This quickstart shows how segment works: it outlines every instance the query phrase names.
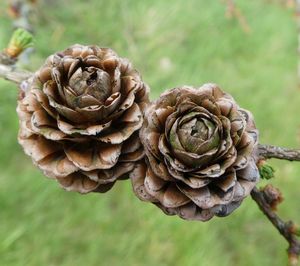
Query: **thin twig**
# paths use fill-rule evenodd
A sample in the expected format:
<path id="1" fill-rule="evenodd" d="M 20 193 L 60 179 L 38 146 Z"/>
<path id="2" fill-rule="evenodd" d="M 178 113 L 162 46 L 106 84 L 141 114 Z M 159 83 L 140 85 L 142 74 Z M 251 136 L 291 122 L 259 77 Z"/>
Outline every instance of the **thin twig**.
<path id="1" fill-rule="evenodd" d="M 292 161 L 300 161 L 300 149 L 292 149 L 279 147 L 271 145 L 269 145 L 259 144 L 258 150 L 260 159 L 269 159 L 274 158 Z"/>
<path id="2" fill-rule="evenodd" d="M 22 70 L 16 69 L 16 67 L 14 66 L 12 66 L 0 64 L 0 78 L 13 82 L 17 84 L 21 84 L 24 80 L 26 80 L 32 76 L 33 74 L 30 72 Z"/>
<path id="3" fill-rule="evenodd" d="M 265 197 L 263 192 L 256 188 L 254 188 L 251 193 L 253 199 L 258 205 L 260 209 L 267 217 L 276 228 L 282 236 L 286 239 L 289 244 L 288 250 L 287 250 L 289 258 L 289 262 L 291 266 L 298 265 L 299 258 L 300 254 L 300 242 L 296 234 L 296 227 L 292 221 L 284 222 L 272 209 Z"/>
<path id="4" fill-rule="evenodd" d="M 33 34 L 34 32 L 34 28 L 32 23 L 32 19 L 36 14 L 36 10 L 37 0 L 36 1 L 24 0 L 10 0 L 9 4 L 9 8 L 13 22 L 13 26 L 15 29 L 20 28 L 24 29 Z M 30 61 L 29 58 L 32 53 L 33 53 L 34 49 L 31 47 L 30 48 L 25 50 L 20 56 L 17 60 L 25 65 L 28 65 Z"/>
<path id="5" fill-rule="evenodd" d="M 17 84 L 21 84 L 25 80 L 29 79 L 33 74 L 27 71 L 19 69 L 16 66 L 17 61 L 20 61 L 20 56 L 28 62 L 28 56 L 31 50 L 29 49 L 33 44 L 33 39 L 32 34 L 28 33 L 28 31 L 33 31 L 33 28 L 30 22 L 30 18 L 32 11 L 33 5 L 36 1 L 18 0 L 11 0 L 9 4 L 9 10 L 11 15 L 14 19 L 14 25 L 17 29 L 13 34 L 7 48 L 3 49 L 0 53 L 0 78 L 13 82 Z"/>

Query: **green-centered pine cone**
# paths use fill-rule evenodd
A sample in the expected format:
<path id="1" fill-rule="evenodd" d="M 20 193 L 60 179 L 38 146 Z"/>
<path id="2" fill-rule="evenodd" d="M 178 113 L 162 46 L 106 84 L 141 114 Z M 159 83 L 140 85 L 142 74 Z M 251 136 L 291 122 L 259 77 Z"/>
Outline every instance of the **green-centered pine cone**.
<path id="1" fill-rule="evenodd" d="M 20 94 L 17 110 L 20 120 L 19 143 L 23 146 L 25 153 L 32 157 L 33 161 L 48 177 L 56 179 L 65 190 L 76 191 L 81 193 L 96 192 L 104 192 L 110 189 L 117 179 L 124 179 L 128 177 L 128 173 L 133 170 L 135 162 L 141 159 L 144 154 L 142 146 L 139 140 L 138 131 L 141 127 L 143 122 L 143 111 L 148 102 L 148 87 L 142 80 L 139 74 L 127 59 L 120 58 L 112 49 L 89 46 L 75 45 L 63 51 L 50 56 L 45 63 L 28 83 L 25 93 Z"/>
<path id="2" fill-rule="evenodd" d="M 158 100 L 149 105 L 145 113 L 145 120 L 140 133 L 140 137 L 145 149 L 146 157 L 146 162 L 137 164 L 131 176 L 134 191 L 141 200 L 154 203 L 168 215 L 177 215 L 184 219 L 206 221 L 215 216 L 226 216 L 233 212 L 249 194 L 260 178 L 256 163 L 256 156 L 258 140 L 258 134 L 251 113 L 239 107 L 232 97 L 213 84 L 206 84 L 198 89 L 186 86 L 170 90 L 162 94 Z"/>

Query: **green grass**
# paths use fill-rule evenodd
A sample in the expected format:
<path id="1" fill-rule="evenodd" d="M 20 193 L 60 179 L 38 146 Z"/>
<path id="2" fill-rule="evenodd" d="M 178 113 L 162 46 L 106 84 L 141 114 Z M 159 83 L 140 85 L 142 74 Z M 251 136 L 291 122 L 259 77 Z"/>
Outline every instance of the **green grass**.
<path id="1" fill-rule="evenodd" d="M 45 57 L 74 43 L 93 44 L 111 47 L 124 57 L 130 58 L 152 89 L 151 97 L 155 98 L 166 89 L 185 84 L 198 86 L 206 82 L 214 82 L 233 95 L 241 106 L 252 111 L 259 129 L 261 142 L 292 147 L 299 147 L 299 114 L 300 92 L 297 86 L 296 74 L 297 64 L 297 33 L 293 13 L 276 4 L 268 4 L 265 0 L 237 1 L 251 28 L 251 34 L 245 34 L 236 20 L 225 19 L 225 8 L 221 1 L 193 0 L 182 1 L 94 0 L 85 1 L 75 0 L 47 1 L 53 4 L 41 7 L 40 16 L 36 21 L 36 52 L 31 59 L 30 69 L 34 70 L 44 61 Z M 207 223 L 182 221 L 178 218 L 165 216 L 156 206 L 140 202 L 132 193 L 130 182 L 120 182 L 106 195 L 93 194 L 84 196 L 74 193 L 66 193 L 54 182 L 44 177 L 31 163 L 30 159 L 25 156 L 17 142 L 18 120 L 15 112 L 17 89 L 8 82 L 0 81 L 0 202 L 0 265 L 10 266 L 25 265 L 151 265 L 258 266 L 265 265 L 280 266 L 286 264 L 286 243 L 264 217 L 250 198 L 246 199 L 240 208 L 227 218 L 216 218 Z M 299 187 L 300 165 L 295 163 L 272 161 L 277 177 L 272 183 L 282 188 L 286 200 L 280 207 L 279 211 L 282 216 L 300 221 Z M 0 44 L 3 48 L 12 33 L 11 23 L 4 10 L 5 3 L 0 3 Z"/>

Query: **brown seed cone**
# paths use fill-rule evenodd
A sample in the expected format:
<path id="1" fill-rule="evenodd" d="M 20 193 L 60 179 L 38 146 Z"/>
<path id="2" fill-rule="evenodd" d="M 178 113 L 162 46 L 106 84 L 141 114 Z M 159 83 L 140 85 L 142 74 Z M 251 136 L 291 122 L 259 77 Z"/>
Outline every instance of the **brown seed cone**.
<path id="1" fill-rule="evenodd" d="M 239 107 L 231 96 L 225 93 L 214 84 L 206 84 L 198 89 L 186 86 L 167 91 L 156 101 L 149 105 L 145 113 L 145 120 L 140 133 L 140 137 L 145 149 L 146 157 L 146 163 L 137 164 L 131 176 L 134 191 L 141 200 L 153 202 L 167 214 L 172 215 L 179 215 L 182 219 L 207 221 L 214 216 L 226 216 L 233 212 L 249 194 L 259 179 L 259 174 L 256 164 L 256 155 L 258 140 L 258 134 L 251 113 Z"/>
<path id="2" fill-rule="evenodd" d="M 32 157 L 33 161 L 47 176 L 55 179 L 67 190 L 83 193 L 94 192 L 105 192 L 111 188 L 117 179 L 126 179 L 129 172 L 133 170 L 135 162 L 141 159 L 144 155 L 143 149 L 139 139 L 138 132 L 143 122 L 143 111 L 148 102 L 148 86 L 142 81 L 138 72 L 132 68 L 131 63 L 126 59 L 121 58 L 111 49 L 92 46 L 75 45 L 63 51 L 50 56 L 45 63 L 28 83 L 25 93 L 20 93 L 17 110 L 20 120 L 19 143 L 23 146 L 25 153 Z"/>

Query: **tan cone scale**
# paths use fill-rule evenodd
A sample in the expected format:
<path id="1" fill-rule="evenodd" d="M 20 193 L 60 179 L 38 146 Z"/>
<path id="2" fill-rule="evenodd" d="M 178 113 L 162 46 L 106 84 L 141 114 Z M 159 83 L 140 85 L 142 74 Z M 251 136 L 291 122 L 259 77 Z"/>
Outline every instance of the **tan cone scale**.
<path id="1" fill-rule="evenodd" d="M 19 143 L 23 146 L 25 153 L 32 157 L 33 161 L 47 176 L 55 179 L 67 190 L 83 193 L 94 192 L 104 192 L 110 189 L 116 180 L 127 178 L 129 172 L 133 170 L 135 162 L 143 157 L 143 149 L 138 136 L 138 131 L 141 127 L 143 122 L 143 111 L 148 102 L 148 87 L 141 79 L 139 74 L 127 59 L 120 58 L 113 50 L 94 46 L 75 45 L 63 51 L 50 56 L 45 63 L 29 82 L 27 89 L 20 97 L 17 109 L 20 121 Z"/>
<path id="2" fill-rule="evenodd" d="M 233 212 L 249 194 L 260 178 L 256 163 L 256 153 L 258 141 L 258 132 L 255 127 L 251 113 L 239 107 L 231 96 L 225 93 L 214 84 L 206 84 L 200 88 L 182 87 L 167 91 L 156 101 L 149 106 L 145 113 L 145 121 L 140 133 L 141 140 L 145 148 L 146 158 L 146 163 L 137 164 L 131 176 L 134 191 L 141 200 L 153 202 L 167 214 L 172 215 L 177 215 L 184 219 L 206 221 L 215 216 L 226 216 Z"/>

